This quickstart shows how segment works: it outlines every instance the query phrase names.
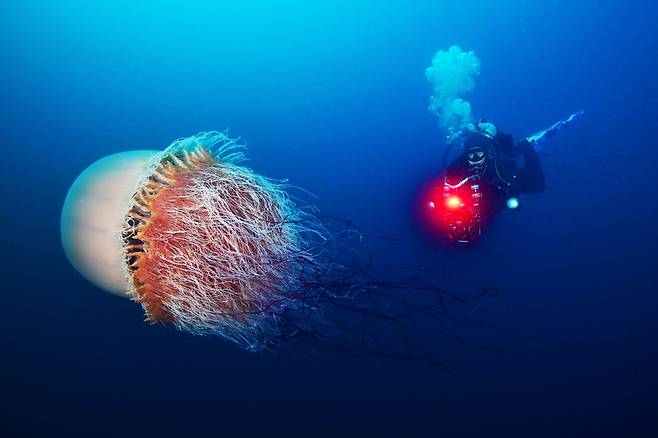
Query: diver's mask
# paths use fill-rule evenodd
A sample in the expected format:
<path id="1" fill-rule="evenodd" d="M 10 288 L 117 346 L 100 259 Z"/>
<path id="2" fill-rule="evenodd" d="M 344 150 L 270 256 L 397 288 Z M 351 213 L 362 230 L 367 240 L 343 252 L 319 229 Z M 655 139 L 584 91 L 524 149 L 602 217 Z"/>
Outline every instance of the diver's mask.
<path id="1" fill-rule="evenodd" d="M 468 150 L 466 156 L 469 166 L 474 167 L 479 167 L 483 166 L 486 159 L 486 151 L 481 148 L 473 148 Z"/>

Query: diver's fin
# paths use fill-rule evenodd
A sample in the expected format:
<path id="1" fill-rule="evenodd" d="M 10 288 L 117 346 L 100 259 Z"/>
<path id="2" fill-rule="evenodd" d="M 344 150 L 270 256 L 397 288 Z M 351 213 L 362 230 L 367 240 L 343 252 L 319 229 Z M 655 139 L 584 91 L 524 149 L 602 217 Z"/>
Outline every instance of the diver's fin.
<path id="1" fill-rule="evenodd" d="M 575 120 L 579 118 L 584 114 L 584 109 L 572 114 L 568 118 L 559 121 L 554 124 L 550 127 L 529 136 L 525 139 L 537 150 L 540 150 L 540 145 L 548 138 L 554 135 Z"/>

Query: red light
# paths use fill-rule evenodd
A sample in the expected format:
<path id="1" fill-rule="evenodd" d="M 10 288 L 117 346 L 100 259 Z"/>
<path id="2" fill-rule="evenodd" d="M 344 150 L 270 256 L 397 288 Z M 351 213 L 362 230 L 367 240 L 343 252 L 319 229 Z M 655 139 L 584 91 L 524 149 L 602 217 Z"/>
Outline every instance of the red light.
<path id="1" fill-rule="evenodd" d="M 445 202 L 446 206 L 447 207 L 454 210 L 458 208 L 462 205 L 462 200 L 457 196 L 454 195 L 447 197 Z"/>

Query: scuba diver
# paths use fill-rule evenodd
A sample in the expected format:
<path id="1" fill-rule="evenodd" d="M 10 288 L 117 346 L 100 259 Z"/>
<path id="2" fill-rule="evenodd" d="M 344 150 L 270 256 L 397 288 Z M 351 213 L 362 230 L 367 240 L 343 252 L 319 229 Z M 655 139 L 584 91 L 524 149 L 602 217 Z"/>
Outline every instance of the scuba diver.
<path id="1" fill-rule="evenodd" d="M 515 145 L 511 135 L 498 132 L 494 124 L 483 120 L 477 126 L 476 130 L 468 133 L 464 141 L 464 151 L 446 170 L 446 183 L 454 187 L 466 179 L 470 182 L 477 180 L 479 185 L 478 189 L 482 195 L 482 219 L 487 221 L 507 207 L 514 209 L 518 207 L 518 195 L 523 194 L 531 194 L 543 192 L 545 188 L 545 180 L 538 153 L 529 141 L 525 139 Z M 522 166 L 518 161 L 522 157 Z"/>
<path id="2" fill-rule="evenodd" d="M 515 211 L 520 206 L 519 195 L 540 193 L 545 190 L 546 185 L 539 155 L 541 144 L 571 122 L 582 115 L 584 111 L 579 111 L 547 128 L 515 144 L 511 135 L 499 132 L 494 124 L 483 120 L 476 124 L 474 128 L 465 133 L 463 139 L 463 152 L 445 169 L 442 188 L 434 191 L 427 206 L 438 213 L 439 223 L 445 230 L 449 241 L 453 243 L 474 243 L 481 237 L 483 225 L 487 223 L 496 215 L 507 208 Z"/>

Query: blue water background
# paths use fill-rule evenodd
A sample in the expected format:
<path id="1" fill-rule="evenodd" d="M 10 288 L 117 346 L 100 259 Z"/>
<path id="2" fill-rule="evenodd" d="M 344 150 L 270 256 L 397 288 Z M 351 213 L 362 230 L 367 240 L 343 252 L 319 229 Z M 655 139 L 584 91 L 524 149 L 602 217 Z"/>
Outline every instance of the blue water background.
<path id="1" fill-rule="evenodd" d="M 658 430 L 658 227 L 656 155 L 658 143 L 658 7 L 654 1 L 381 1 L 373 2 L 256 2 L 0 1 L 0 120 L 2 224 L 2 427 L 14 434 L 50 436 L 57 431 L 79 434 L 228 435 L 359 433 L 367 436 L 424 432 L 434 436 L 653 436 Z M 68 187 L 81 170 L 100 157 L 123 150 L 164 147 L 178 137 L 226 127 L 249 144 L 249 166 L 260 173 L 288 180 L 313 192 L 322 212 L 352 219 L 371 236 L 387 235 L 397 239 L 375 256 L 383 262 L 436 270 L 453 279 L 451 287 L 496 286 L 504 294 L 476 311 L 491 314 L 496 324 L 532 338 L 467 329 L 469 339 L 501 347 L 503 355 L 461 346 L 449 337 L 437 337 L 432 347 L 454 372 L 325 352 L 310 354 L 247 354 L 219 339 L 198 338 L 145 324 L 139 306 L 98 291 L 73 270 L 59 244 L 59 212 Z M 412 204 L 420 186 L 439 170 L 444 146 L 435 117 L 427 109 L 430 91 L 423 74 L 435 51 L 454 44 L 476 52 L 483 66 L 471 99 L 476 115 L 489 118 L 518 139 L 582 107 L 586 117 L 548 144 L 550 155 L 543 159 L 548 186 L 547 192 L 523 199 L 523 212 L 503 212 L 477 248 L 450 252 L 431 241 L 417 226 Z"/>

